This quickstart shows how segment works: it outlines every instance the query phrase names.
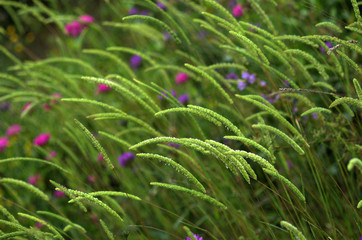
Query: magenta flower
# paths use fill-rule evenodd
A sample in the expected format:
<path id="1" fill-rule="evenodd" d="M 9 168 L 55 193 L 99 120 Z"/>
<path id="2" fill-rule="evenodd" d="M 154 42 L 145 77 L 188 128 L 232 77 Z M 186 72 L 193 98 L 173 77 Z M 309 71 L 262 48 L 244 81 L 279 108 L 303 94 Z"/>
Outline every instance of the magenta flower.
<path id="1" fill-rule="evenodd" d="M 11 126 L 7 129 L 6 134 L 8 136 L 12 136 L 17 135 L 19 134 L 21 130 L 21 126 L 17 124 L 15 124 Z"/>
<path id="2" fill-rule="evenodd" d="M 0 152 L 6 151 L 5 150 L 9 143 L 9 141 L 7 137 L 0 137 Z"/>
<path id="3" fill-rule="evenodd" d="M 108 86 L 104 84 L 99 84 L 98 87 L 98 91 L 101 92 L 106 92 L 111 90 L 111 87 Z"/>
<path id="4" fill-rule="evenodd" d="M 66 34 L 68 35 L 72 35 L 73 38 L 75 38 L 82 33 L 83 30 L 82 27 L 81 23 L 77 21 L 72 21 L 68 23 L 65 26 Z"/>
<path id="5" fill-rule="evenodd" d="M 94 176 L 90 176 L 92 175 L 88 176 L 88 180 L 90 183 L 94 183 L 95 181 L 95 180 Z"/>
<path id="6" fill-rule="evenodd" d="M 96 20 L 90 15 L 82 15 L 78 17 L 79 21 L 86 24 L 92 23 Z"/>
<path id="7" fill-rule="evenodd" d="M 49 104 L 43 104 L 43 109 L 46 111 L 50 111 L 51 107 Z"/>
<path id="8" fill-rule="evenodd" d="M 240 91 L 244 90 L 247 86 L 248 84 L 246 82 L 240 81 L 238 83 L 238 88 Z"/>
<path id="9" fill-rule="evenodd" d="M 102 154 L 98 154 L 97 159 L 99 162 L 103 162 L 104 160 L 104 158 Z"/>
<path id="10" fill-rule="evenodd" d="M 244 13 L 243 14 L 243 9 L 241 5 L 239 4 L 237 4 L 232 10 L 232 15 L 236 18 L 237 18 L 241 17 Z"/>
<path id="11" fill-rule="evenodd" d="M 157 4 L 157 6 L 161 9 L 165 11 L 166 9 L 166 7 L 162 2 L 158 1 Z"/>
<path id="12" fill-rule="evenodd" d="M 131 55 L 130 61 L 130 65 L 133 69 L 137 69 L 142 63 L 142 60 L 141 56 L 137 55 L 133 55 L 132 57 Z"/>
<path id="13" fill-rule="evenodd" d="M 178 97 L 178 101 L 183 104 L 185 104 L 189 101 L 189 97 L 188 94 L 183 94 Z"/>
<path id="14" fill-rule="evenodd" d="M 203 240 L 203 237 L 198 236 L 200 235 L 194 234 L 193 234 L 196 239 L 197 240 Z M 186 239 L 187 240 L 191 240 L 188 236 Z"/>
<path id="15" fill-rule="evenodd" d="M 177 73 L 177 74 L 175 78 L 176 84 L 181 84 L 187 82 L 189 77 L 186 73 L 182 73 L 181 72 Z"/>
<path id="16" fill-rule="evenodd" d="M 64 197 L 65 195 L 65 193 L 61 191 L 57 190 L 55 190 L 54 193 L 54 197 L 59 198 L 60 197 Z"/>
<path id="17" fill-rule="evenodd" d="M 42 223 L 38 222 L 35 224 L 36 229 L 37 228 L 40 228 L 44 225 Z"/>
<path id="18" fill-rule="evenodd" d="M 131 152 L 125 152 L 125 153 L 118 157 L 118 160 L 121 167 L 123 167 L 129 164 L 135 157 L 133 153 Z"/>
<path id="19" fill-rule="evenodd" d="M 39 135 L 34 139 L 33 144 L 35 145 L 42 146 L 48 143 L 48 142 L 51 137 L 52 136 L 48 133 L 43 133 Z"/>
<path id="20" fill-rule="evenodd" d="M 28 183 L 33 184 L 31 185 L 36 185 L 38 182 L 40 178 L 40 175 L 39 174 L 35 174 L 35 175 L 29 177 L 28 179 Z"/>

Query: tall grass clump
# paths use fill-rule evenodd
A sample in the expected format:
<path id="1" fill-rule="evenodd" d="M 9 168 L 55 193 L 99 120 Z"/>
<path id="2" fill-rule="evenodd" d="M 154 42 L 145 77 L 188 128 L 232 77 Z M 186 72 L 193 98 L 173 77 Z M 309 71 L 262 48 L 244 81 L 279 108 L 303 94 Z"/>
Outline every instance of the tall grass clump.
<path id="1" fill-rule="evenodd" d="M 361 201 L 362 145 L 362 68 L 362 30 L 361 3 L 356 0 L 347 1 L 199 0 L 59 1 L 0 1 L 0 15 L 4 23 L 0 28 L 0 202 L 0 239 L 181 239 L 239 239 L 340 239 L 344 240 L 357 239 L 362 236 Z"/>

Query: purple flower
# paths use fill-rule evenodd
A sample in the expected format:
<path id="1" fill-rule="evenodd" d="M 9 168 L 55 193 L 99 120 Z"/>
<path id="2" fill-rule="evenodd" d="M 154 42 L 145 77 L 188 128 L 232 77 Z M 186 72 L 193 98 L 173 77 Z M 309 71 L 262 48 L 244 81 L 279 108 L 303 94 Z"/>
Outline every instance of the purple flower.
<path id="1" fill-rule="evenodd" d="M 0 137 L 0 152 L 6 151 L 5 150 L 9 143 L 9 139 L 8 141 L 7 137 Z"/>
<path id="2" fill-rule="evenodd" d="M 44 225 L 42 223 L 38 222 L 35 224 L 36 229 L 37 228 L 40 228 Z"/>
<path id="3" fill-rule="evenodd" d="M 163 98 L 164 97 L 168 98 L 168 96 L 165 92 L 161 92 L 162 95 L 158 95 L 158 97 L 161 101 Z M 172 96 L 176 97 L 177 96 L 176 91 L 172 89 L 171 92 Z M 169 92 L 167 89 L 166 92 Z"/>
<path id="4" fill-rule="evenodd" d="M 150 13 L 146 10 L 144 10 L 140 12 L 139 15 L 148 16 L 149 14 Z"/>
<path id="5" fill-rule="evenodd" d="M 333 46 L 331 42 L 327 41 L 326 43 L 325 41 L 325 45 L 329 48 L 332 48 Z M 325 48 L 321 46 L 320 49 L 320 50 L 323 54 L 326 50 Z"/>
<path id="6" fill-rule="evenodd" d="M 12 136 L 17 135 L 19 134 L 21 130 L 21 126 L 17 124 L 11 126 L 7 129 L 6 134 L 8 136 Z"/>
<path id="7" fill-rule="evenodd" d="M 95 180 L 94 176 L 90 175 L 89 177 L 88 175 L 88 180 L 90 183 L 94 183 L 95 181 Z"/>
<path id="8" fill-rule="evenodd" d="M 135 69 L 139 67 L 142 63 L 142 59 L 141 56 L 137 55 L 133 55 L 132 57 L 131 55 L 130 62 L 130 66 Z"/>
<path id="9" fill-rule="evenodd" d="M 161 9 L 165 11 L 166 9 L 166 7 L 162 2 L 158 1 L 157 4 L 157 6 Z"/>
<path id="10" fill-rule="evenodd" d="M 186 104 L 188 102 L 189 98 L 188 94 L 183 94 L 179 96 L 178 101 L 183 104 Z"/>
<path id="11" fill-rule="evenodd" d="M 131 152 L 125 152 L 125 153 L 118 157 L 118 160 L 121 167 L 123 167 L 129 164 L 135 157 L 133 153 Z"/>
<path id="12" fill-rule="evenodd" d="M 267 82 L 266 84 L 266 81 L 263 81 L 263 80 L 259 82 L 259 85 L 263 87 L 266 86 Z"/>
<path id="13" fill-rule="evenodd" d="M 286 86 L 290 86 L 290 84 L 287 80 L 283 80 L 283 82 Z"/>
<path id="14" fill-rule="evenodd" d="M 241 5 L 239 4 L 237 4 L 232 10 L 232 15 L 236 18 L 237 18 L 241 17 L 244 13 L 243 14 L 243 9 Z"/>
<path id="15" fill-rule="evenodd" d="M 247 72 L 243 72 L 241 76 L 242 78 L 243 79 L 248 80 L 250 76 L 251 75 Z"/>
<path id="16" fill-rule="evenodd" d="M 9 110 L 11 106 L 10 102 L 4 101 L 5 102 L 0 102 L 0 111 L 5 112 Z"/>
<path id="17" fill-rule="evenodd" d="M 176 148 L 180 148 L 182 146 L 180 144 L 174 143 L 170 142 L 172 143 L 168 143 L 169 146 Z"/>
<path id="18" fill-rule="evenodd" d="M 293 165 L 291 161 L 289 160 L 287 160 L 287 165 L 289 169 L 293 168 Z"/>
<path id="19" fill-rule="evenodd" d="M 131 8 L 129 11 L 129 15 L 134 15 L 138 14 L 138 9 L 136 8 Z"/>
<path id="20" fill-rule="evenodd" d="M 51 137 L 52 136 L 48 133 L 43 133 L 39 135 L 34 139 L 33 144 L 35 145 L 42 146 L 46 144 L 47 144 L 47 143 Z"/>
<path id="21" fill-rule="evenodd" d="M 245 89 L 248 84 L 246 82 L 240 81 L 238 83 L 238 89 L 241 91 Z"/>
<path id="22" fill-rule="evenodd" d="M 81 34 L 83 29 L 82 30 L 82 26 L 80 22 L 76 21 L 74 21 L 67 23 L 65 26 L 66 34 L 68 35 L 72 35 L 73 39 L 74 38 Z"/>
<path id="23" fill-rule="evenodd" d="M 186 73 L 182 73 L 181 72 L 177 73 L 177 74 L 175 78 L 176 84 L 181 84 L 187 82 L 189 77 Z"/>
<path id="24" fill-rule="evenodd" d="M 318 115 L 314 112 L 313 114 L 312 112 L 312 115 L 314 119 L 318 119 Z"/>
<path id="25" fill-rule="evenodd" d="M 252 75 L 249 75 L 248 81 L 251 85 L 252 84 L 255 82 L 256 78 L 255 79 L 255 74 L 251 74 Z"/>
<path id="26" fill-rule="evenodd" d="M 201 237 L 198 235 L 193 233 L 193 234 L 196 239 L 197 240 L 203 240 L 203 237 Z M 186 239 L 187 240 L 191 240 L 188 236 Z"/>
<path id="27" fill-rule="evenodd" d="M 167 30 L 165 33 L 164 31 L 163 37 L 164 35 L 164 40 L 167 41 L 170 39 L 171 35 Z"/>
<path id="28" fill-rule="evenodd" d="M 225 79 L 229 80 L 232 79 L 238 79 L 238 75 L 236 73 L 232 72 L 233 73 L 226 74 Z"/>

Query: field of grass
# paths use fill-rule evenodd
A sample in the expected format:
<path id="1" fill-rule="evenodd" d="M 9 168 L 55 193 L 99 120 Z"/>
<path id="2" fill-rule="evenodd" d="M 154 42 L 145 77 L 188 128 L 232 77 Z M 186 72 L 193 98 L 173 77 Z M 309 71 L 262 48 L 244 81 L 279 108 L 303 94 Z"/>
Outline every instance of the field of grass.
<path id="1" fill-rule="evenodd" d="M 44 0 L 22 1 L 0 0 L 0 173 L 0 239 L 101 239 L 260 240 L 308 239 L 343 240 L 362 239 L 361 201 L 362 197 L 362 67 L 362 32 L 361 1 L 315 0 L 218 0 L 80 0 L 74 1 Z"/>

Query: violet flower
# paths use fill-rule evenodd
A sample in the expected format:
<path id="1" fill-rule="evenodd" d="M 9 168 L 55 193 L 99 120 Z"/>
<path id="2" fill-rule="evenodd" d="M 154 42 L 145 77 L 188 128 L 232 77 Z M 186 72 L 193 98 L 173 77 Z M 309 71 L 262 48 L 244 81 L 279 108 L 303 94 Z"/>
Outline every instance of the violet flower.
<path id="1" fill-rule="evenodd" d="M 135 155 L 131 152 L 125 152 L 125 153 L 118 157 L 118 160 L 121 167 L 125 167 L 126 165 L 130 164 L 130 163 L 135 157 Z"/>
<path id="2" fill-rule="evenodd" d="M 333 46 L 331 42 L 327 41 L 326 43 L 325 41 L 325 44 L 328 48 L 332 48 Z M 320 46 L 320 50 L 323 54 L 326 50 L 323 46 Z"/>
<path id="3" fill-rule="evenodd" d="M 188 94 L 183 94 L 178 97 L 178 101 L 183 104 L 185 104 L 189 101 L 189 97 Z"/>
<path id="4" fill-rule="evenodd" d="M 165 11 L 167 8 L 166 7 L 162 2 L 158 1 L 157 4 L 157 6 L 161 9 Z"/>
<path id="5" fill-rule="evenodd" d="M 233 73 L 226 74 L 225 79 L 229 80 L 232 79 L 238 79 L 238 75 L 236 73 L 232 72 Z"/>
<path id="6" fill-rule="evenodd" d="M 193 234 L 196 239 L 197 240 L 203 240 L 203 237 L 201 237 L 198 235 L 193 233 Z M 185 240 L 191 240 L 188 236 Z"/>
<path id="7" fill-rule="evenodd" d="M 131 55 L 130 61 L 130 65 L 133 69 L 137 69 L 142 63 L 142 57 L 138 55 L 133 55 L 132 57 Z"/>
<path id="8" fill-rule="evenodd" d="M 247 86 L 248 84 L 246 82 L 240 81 L 238 83 L 238 88 L 240 91 L 244 90 Z"/>

